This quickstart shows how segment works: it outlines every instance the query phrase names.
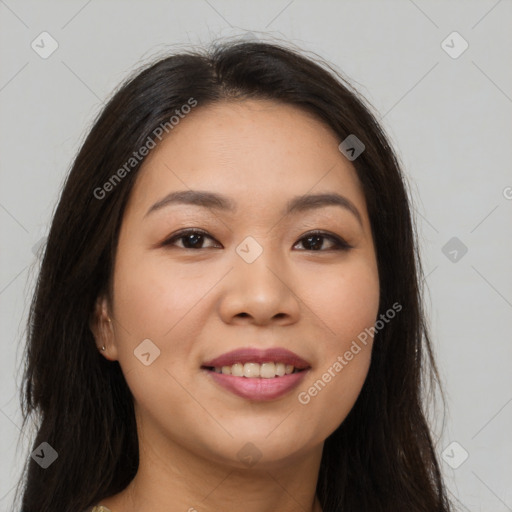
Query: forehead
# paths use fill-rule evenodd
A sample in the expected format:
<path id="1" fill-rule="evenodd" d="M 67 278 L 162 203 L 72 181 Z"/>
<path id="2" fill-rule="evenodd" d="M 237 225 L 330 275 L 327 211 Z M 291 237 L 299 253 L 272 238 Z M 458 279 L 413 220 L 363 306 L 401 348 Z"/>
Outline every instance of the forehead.
<path id="1" fill-rule="evenodd" d="M 223 102 L 203 107 L 198 105 L 192 113 L 184 117 L 162 142 L 148 155 L 141 168 L 132 194 L 134 203 L 142 208 L 152 201 L 174 190 L 201 189 L 227 194 L 243 206 L 249 202 L 263 205 L 286 201 L 289 197 L 311 193 L 335 191 L 349 197 L 360 209 L 365 210 L 364 195 L 353 165 L 338 151 L 339 139 L 331 129 L 312 114 L 297 107 L 272 101 L 252 100 Z"/>

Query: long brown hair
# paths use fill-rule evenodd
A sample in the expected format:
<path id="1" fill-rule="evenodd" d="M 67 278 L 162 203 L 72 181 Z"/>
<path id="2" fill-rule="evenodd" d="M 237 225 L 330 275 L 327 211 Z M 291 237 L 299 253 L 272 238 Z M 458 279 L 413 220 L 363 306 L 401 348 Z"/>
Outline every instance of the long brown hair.
<path id="1" fill-rule="evenodd" d="M 325 512 L 357 511 L 447 512 L 451 511 L 424 408 L 428 390 L 440 381 L 434 360 L 422 300 L 423 275 L 406 181 L 397 158 L 369 105 L 340 73 L 316 56 L 311 58 L 290 45 L 240 41 L 219 43 L 207 49 L 191 50 L 164 57 L 134 74 L 115 93 L 95 121 L 72 166 L 55 212 L 29 314 L 22 396 L 23 426 L 37 412 L 38 426 L 32 450 L 45 441 L 59 454 L 57 460 L 45 470 L 29 457 L 22 478 L 22 512 L 78 512 L 125 488 L 138 472 L 138 443 L 132 396 L 117 362 L 110 362 L 99 354 L 89 324 L 96 298 L 109 289 L 120 225 L 128 198 L 141 163 L 137 163 L 104 198 L 94 194 L 149 138 L 156 139 L 153 132 L 193 97 L 198 107 L 238 98 L 264 98 L 306 109 L 328 125 L 341 140 L 354 133 L 363 143 L 366 150 L 352 162 L 363 187 L 376 248 L 380 281 L 380 315 L 398 302 L 403 308 L 399 315 L 376 333 L 369 373 L 355 405 L 340 426 L 325 441 L 316 492 Z"/>

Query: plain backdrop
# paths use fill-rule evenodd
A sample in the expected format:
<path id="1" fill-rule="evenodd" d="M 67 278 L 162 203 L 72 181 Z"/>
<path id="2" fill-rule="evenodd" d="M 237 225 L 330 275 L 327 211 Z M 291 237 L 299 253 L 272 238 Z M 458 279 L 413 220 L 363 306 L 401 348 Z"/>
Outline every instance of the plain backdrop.
<path id="1" fill-rule="evenodd" d="M 158 55 L 189 44 L 202 45 L 220 37 L 245 34 L 249 38 L 275 37 L 287 40 L 328 60 L 346 75 L 373 106 L 397 150 L 410 183 L 419 230 L 428 293 L 425 299 L 430 319 L 433 342 L 448 400 L 442 435 L 443 418 L 435 414 L 437 448 L 451 496 L 473 511 L 499 512 L 512 511 L 512 264 L 512 4 L 511 0 L 454 1 L 401 0 L 391 1 L 323 1 L 277 0 L 256 2 L 219 0 L 164 1 L 38 1 L 0 0 L 0 156 L 0 226 L 1 234 L 0 287 L 2 351 L 0 362 L 0 510 L 11 510 L 14 488 L 29 449 L 27 437 L 18 442 L 21 418 L 18 397 L 24 329 L 30 296 L 37 270 L 37 249 L 42 245 L 66 173 L 92 121 L 114 88 L 135 68 Z"/>

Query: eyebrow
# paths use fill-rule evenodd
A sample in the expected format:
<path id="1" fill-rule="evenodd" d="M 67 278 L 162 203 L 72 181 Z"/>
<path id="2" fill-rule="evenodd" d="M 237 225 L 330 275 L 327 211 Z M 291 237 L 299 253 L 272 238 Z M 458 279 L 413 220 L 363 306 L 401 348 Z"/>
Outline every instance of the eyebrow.
<path id="1" fill-rule="evenodd" d="M 236 202 L 226 196 L 211 192 L 195 190 L 173 191 L 151 206 L 144 216 L 145 217 L 154 212 L 173 204 L 181 204 L 197 206 L 221 211 L 225 211 L 233 213 L 237 212 L 237 207 Z M 338 206 L 352 213 L 356 218 L 361 226 L 363 225 L 361 214 L 354 204 L 346 197 L 336 193 L 320 193 L 297 196 L 288 201 L 281 215 L 286 215 L 305 212 L 329 206 Z"/>

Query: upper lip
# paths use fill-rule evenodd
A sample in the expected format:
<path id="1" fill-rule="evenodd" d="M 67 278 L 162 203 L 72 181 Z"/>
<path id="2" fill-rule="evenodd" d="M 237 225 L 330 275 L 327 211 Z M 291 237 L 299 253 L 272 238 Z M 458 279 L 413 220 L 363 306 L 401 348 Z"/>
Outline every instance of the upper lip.
<path id="1" fill-rule="evenodd" d="M 203 363 L 202 367 L 213 367 L 232 366 L 233 364 L 240 363 L 242 364 L 250 362 L 259 363 L 274 362 L 292 365 L 298 369 L 306 369 L 310 367 L 309 363 L 293 352 L 284 348 L 277 347 L 264 350 L 259 349 L 247 348 L 237 349 L 223 354 L 216 358 Z"/>

